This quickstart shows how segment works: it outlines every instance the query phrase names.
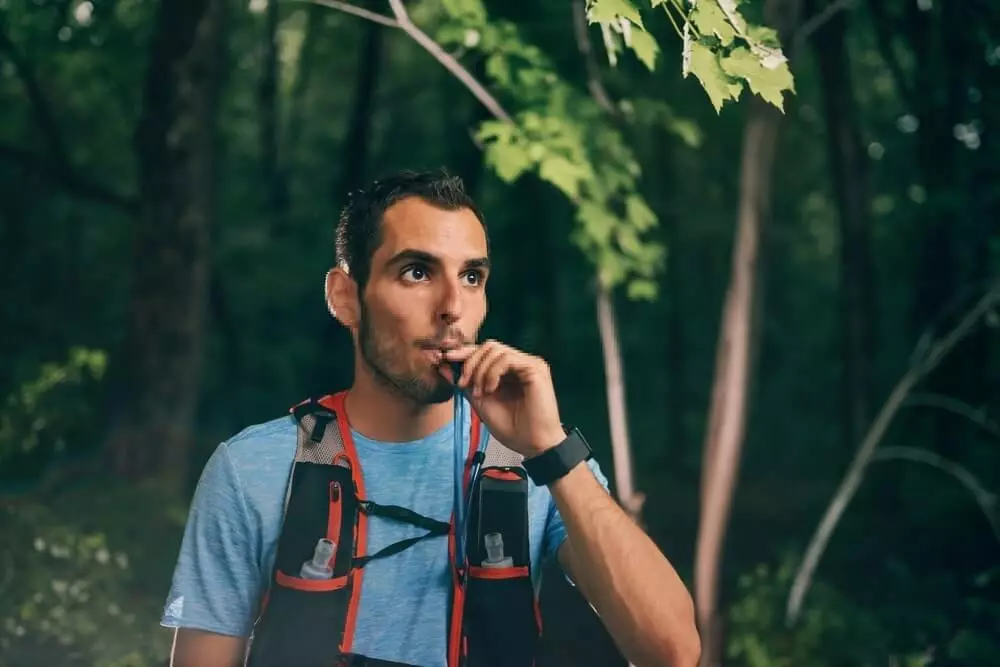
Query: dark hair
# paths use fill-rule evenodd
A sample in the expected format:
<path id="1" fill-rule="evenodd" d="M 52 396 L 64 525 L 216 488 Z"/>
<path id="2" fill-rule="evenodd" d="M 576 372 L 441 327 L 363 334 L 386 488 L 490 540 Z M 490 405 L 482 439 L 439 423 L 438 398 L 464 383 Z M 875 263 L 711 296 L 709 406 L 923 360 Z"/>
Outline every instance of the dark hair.
<path id="1" fill-rule="evenodd" d="M 406 170 L 390 174 L 375 181 L 368 186 L 349 193 L 347 203 L 342 210 L 337 227 L 335 248 L 337 265 L 348 270 L 362 291 L 370 276 L 372 257 L 382 241 L 382 222 L 385 211 L 397 202 L 410 197 L 418 197 L 436 207 L 449 211 L 469 208 L 486 228 L 483 214 L 472 199 L 466 192 L 461 178 L 449 175 L 444 169 L 428 171 L 416 171 Z M 489 244 L 487 232 L 487 249 Z"/>

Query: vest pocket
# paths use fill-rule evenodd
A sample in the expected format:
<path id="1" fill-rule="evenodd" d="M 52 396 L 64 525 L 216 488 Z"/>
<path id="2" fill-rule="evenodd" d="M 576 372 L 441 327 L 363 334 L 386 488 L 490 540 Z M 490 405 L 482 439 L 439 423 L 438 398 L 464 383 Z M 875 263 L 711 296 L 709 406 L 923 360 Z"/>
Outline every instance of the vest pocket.
<path id="1" fill-rule="evenodd" d="M 254 632 L 248 667 L 328 667 L 338 654 L 350 599 L 350 575 L 332 579 L 314 580 L 291 577 L 279 571 L 271 588 L 265 610 Z"/>
<path id="2" fill-rule="evenodd" d="M 466 667 L 532 667 L 540 632 L 533 586 L 527 567 L 493 568 L 470 567 L 464 614 L 464 624 L 468 650 Z"/>
<path id="3" fill-rule="evenodd" d="M 350 470 L 337 465 L 317 464 L 301 461 L 296 463 L 292 476 L 283 529 L 278 542 L 271 584 L 264 604 L 254 629 L 247 661 L 247 667 L 329 667 L 339 653 L 347 622 L 355 579 L 352 575 L 358 507 Z"/>

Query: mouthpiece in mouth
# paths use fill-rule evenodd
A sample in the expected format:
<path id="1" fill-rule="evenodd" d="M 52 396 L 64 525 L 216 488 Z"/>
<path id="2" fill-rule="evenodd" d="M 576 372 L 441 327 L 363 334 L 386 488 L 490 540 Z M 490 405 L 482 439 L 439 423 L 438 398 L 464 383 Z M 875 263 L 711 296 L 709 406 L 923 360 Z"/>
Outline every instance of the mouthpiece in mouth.
<path id="1" fill-rule="evenodd" d="M 462 371 L 463 367 L 462 362 L 458 361 L 451 361 L 447 362 L 452 372 L 452 384 L 457 385 L 458 381 L 462 375 Z"/>

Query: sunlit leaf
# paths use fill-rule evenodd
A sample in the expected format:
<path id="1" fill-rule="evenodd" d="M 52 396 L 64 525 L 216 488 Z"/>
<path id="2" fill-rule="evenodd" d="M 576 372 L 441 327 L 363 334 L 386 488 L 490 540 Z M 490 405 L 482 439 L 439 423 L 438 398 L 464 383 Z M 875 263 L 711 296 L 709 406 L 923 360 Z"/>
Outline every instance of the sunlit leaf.
<path id="1" fill-rule="evenodd" d="M 742 84 L 733 78 L 724 71 L 715 52 L 703 44 L 696 42 L 692 45 L 691 62 L 691 72 L 701 83 L 717 112 L 721 111 L 722 107 L 727 100 L 737 101 L 742 90 Z"/>
<path id="2" fill-rule="evenodd" d="M 696 28 L 700 36 L 704 37 L 713 36 L 719 39 L 723 46 L 731 45 L 737 34 L 736 31 L 720 8 L 718 3 L 712 0 L 705 0 L 698 3 L 690 13 L 689 18 Z"/>
<path id="3" fill-rule="evenodd" d="M 636 30 L 632 32 L 631 41 L 631 47 L 640 61 L 651 71 L 655 69 L 655 64 L 657 56 L 659 52 L 659 46 L 651 34 L 643 30 Z"/>
<path id="4" fill-rule="evenodd" d="M 724 71 L 732 76 L 747 81 L 752 91 L 766 101 L 779 109 L 783 110 L 783 94 L 785 90 L 793 91 L 794 82 L 787 63 L 783 63 L 772 69 L 766 68 L 758 57 L 745 47 L 738 47 L 732 51 L 722 60 L 721 65 Z"/>
<path id="5" fill-rule="evenodd" d="M 642 25 L 641 15 L 630 0 L 595 0 L 588 11 L 588 20 L 592 23 L 610 23 L 618 20 L 619 17 L 623 17 L 629 20 L 638 26 Z"/>

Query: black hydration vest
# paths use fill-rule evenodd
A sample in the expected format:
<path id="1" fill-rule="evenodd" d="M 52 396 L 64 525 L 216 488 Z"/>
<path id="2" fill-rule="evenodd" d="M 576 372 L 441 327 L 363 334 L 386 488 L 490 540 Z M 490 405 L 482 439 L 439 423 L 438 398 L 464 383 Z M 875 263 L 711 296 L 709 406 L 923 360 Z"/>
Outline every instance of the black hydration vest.
<path id="1" fill-rule="evenodd" d="M 447 667 L 533 667 L 541 631 L 541 616 L 531 577 L 528 535 L 528 483 L 521 456 L 489 437 L 485 447 L 479 447 L 480 421 L 473 412 L 469 455 L 464 464 L 463 497 L 466 504 L 465 558 L 457 554 L 455 514 L 447 524 L 424 516 L 403 507 L 379 504 L 366 496 L 363 476 L 344 409 L 345 392 L 310 400 L 291 409 L 298 426 L 298 445 L 286 494 L 284 518 L 271 579 L 254 626 L 246 658 L 246 667 L 415 667 L 351 652 L 365 565 L 373 559 L 389 557 L 424 539 L 448 536 L 453 595 L 450 606 L 447 651 Z M 367 554 L 367 517 L 380 516 L 425 528 L 427 534 L 395 543 L 374 554 Z M 325 578 L 302 577 L 303 565 L 316 557 L 333 571 Z M 322 548 L 335 547 L 328 561 Z M 502 558 L 498 558 L 498 534 L 502 540 Z"/>

